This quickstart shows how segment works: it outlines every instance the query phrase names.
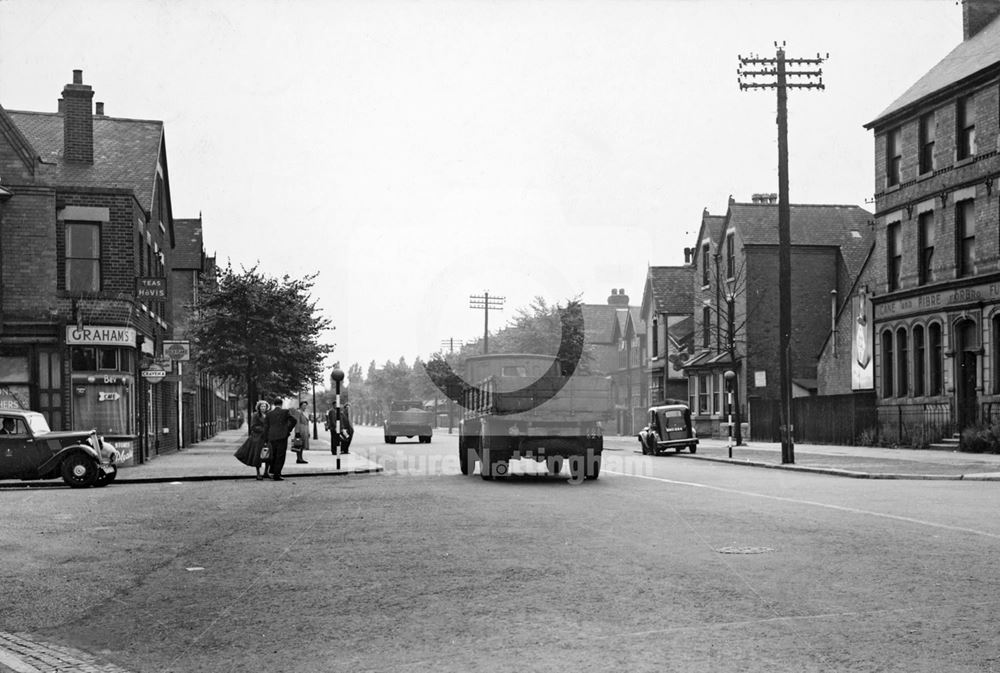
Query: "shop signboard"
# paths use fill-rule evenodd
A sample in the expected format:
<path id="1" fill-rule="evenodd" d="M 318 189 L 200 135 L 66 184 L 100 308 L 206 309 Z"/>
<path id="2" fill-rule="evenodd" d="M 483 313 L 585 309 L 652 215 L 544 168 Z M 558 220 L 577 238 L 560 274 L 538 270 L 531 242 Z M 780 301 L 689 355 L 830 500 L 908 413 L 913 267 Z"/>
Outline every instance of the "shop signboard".
<path id="1" fill-rule="evenodd" d="M 129 327 L 93 325 L 66 325 L 66 345 L 98 345 L 127 347 L 136 348 L 136 329 Z"/>
<path id="2" fill-rule="evenodd" d="M 186 340 L 163 340 L 163 351 L 164 355 L 174 361 L 181 361 L 186 362 L 190 360 L 190 342 Z"/>
<path id="3" fill-rule="evenodd" d="M 136 277 L 136 298 L 140 301 L 165 301 L 167 297 L 166 294 L 166 277 Z"/>

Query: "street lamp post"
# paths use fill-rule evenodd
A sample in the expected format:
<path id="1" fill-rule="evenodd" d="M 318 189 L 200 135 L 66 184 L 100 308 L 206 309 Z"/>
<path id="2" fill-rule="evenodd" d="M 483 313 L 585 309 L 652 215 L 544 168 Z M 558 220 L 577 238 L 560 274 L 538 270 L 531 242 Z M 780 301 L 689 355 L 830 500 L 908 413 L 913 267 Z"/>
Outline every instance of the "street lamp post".
<path id="1" fill-rule="evenodd" d="M 335 413 L 331 439 L 331 451 L 336 455 L 336 469 L 340 471 L 341 465 L 341 440 L 340 436 L 341 426 L 341 383 L 345 376 L 343 371 L 336 367 L 331 373 L 331 380 L 333 384 L 335 396 L 334 399 L 334 407 Z"/>
<path id="2" fill-rule="evenodd" d="M 314 378 L 312 384 L 312 406 L 313 428 L 313 439 L 318 441 L 318 412 L 316 404 L 316 383 Z"/>
<path id="3" fill-rule="evenodd" d="M 728 370 L 723 374 L 727 384 L 728 406 L 728 457 L 732 459 L 733 439 L 733 394 L 734 380 L 737 376 L 733 370 Z"/>

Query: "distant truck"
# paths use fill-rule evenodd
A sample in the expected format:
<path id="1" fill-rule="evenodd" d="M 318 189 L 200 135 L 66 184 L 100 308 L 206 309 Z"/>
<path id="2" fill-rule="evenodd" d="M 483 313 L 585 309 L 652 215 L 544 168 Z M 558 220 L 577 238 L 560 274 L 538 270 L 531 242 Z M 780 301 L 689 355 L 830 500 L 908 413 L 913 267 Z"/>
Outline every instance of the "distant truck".
<path id="1" fill-rule="evenodd" d="M 388 415 L 384 422 L 384 443 L 394 444 L 398 437 L 418 437 L 420 443 L 430 443 L 432 438 L 434 421 L 434 413 L 423 409 L 422 402 L 414 400 L 391 401 Z"/>
<path id="2" fill-rule="evenodd" d="M 481 477 L 487 481 L 508 474 L 510 460 L 527 459 L 544 462 L 549 474 L 560 474 L 565 461 L 574 480 L 597 479 L 600 473 L 603 447 L 603 424 L 611 415 L 610 381 L 604 377 L 579 374 L 565 377 L 556 358 L 550 356 L 523 354 L 498 354 L 469 357 L 466 363 L 465 379 L 469 386 L 465 393 L 463 417 L 459 425 L 459 453 L 461 474 L 472 475 L 475 463 L 479 460 Z"/>

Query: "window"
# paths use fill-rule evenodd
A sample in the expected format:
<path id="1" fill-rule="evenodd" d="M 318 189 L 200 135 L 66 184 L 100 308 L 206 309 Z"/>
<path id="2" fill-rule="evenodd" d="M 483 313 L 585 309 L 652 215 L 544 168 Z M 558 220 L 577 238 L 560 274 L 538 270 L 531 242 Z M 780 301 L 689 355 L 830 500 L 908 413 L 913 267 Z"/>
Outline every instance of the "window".
<path id="1" fill-rule="evenodd" d="M 118 348 L 101 347 L 97 349 L 97 357 L 98 369 L 103 370 L 118 370 Z"/>
<path id="2" fill-rule="evenodd" d="M 926 352 L 923 326 L 918 325 L 913 328 L 913 349 L 914 353 L 913 382 L 913 394 L 916 396 L 923 396 L 925 391 L 925 362 Z"/>
<path id="3" fill-rule="evenodd" d="M 918 277 L 921 285 L 933 282 L 933 260 L 935 241 L 935 227 L 933 211 L 926 211 L 918 216 Z"/>
<path id="4" fill-rule="evenodd" d="M 654 317 L 652 324 L 652 358 L 659 358 L 659 351 L 658 347 L 659 343 L 658 324 L 658 319 Z"/>
<path id="5" fill-rule="evenodd" d="M 974 156 L 976 152 L 975 117 L 971 97 L 962 97 L 957 100 L 956 105 L 956 153 L 959 160 Z"/>
<path id="6" fill-rule="evenodd" d="M 995 315 L 992 319 L 992 363 L 993 367 L 992 376 L 992 390 L 993 394 L 1000 394 L 1000 315 Z"/>
<path id="7" fill-rule="evenodd" d="M 975 267 L 975 211 L 973 199 L 956 203 L 956 271 L 958 277 L 968 276 L 974 273 Z"/>
<path id="8" fill-rule="evenodd" d="M 908 372 L 909 374 L 908 361 L 909 350 L 908 347 L 908 336 L 905 328 L 900 327 L 897 331 L 896 335 L 897 343 L 896 353 L 897 359 L 897 396 L 906 396 L 909 388 Z"/>
<path id="9" fill-rule="evenodd" d="M 710 246 L 706 243 L 702 248 L 702 285 L 706 286 L 710 284 L 709 257 L 710 259 Z"/>
<path id="10" fill-rule="evenodd" d="M 942 375 L 943 369 L 941 327 L 939 323 L 932 323 L 929 327 L 928 331 L 929 353 L 929 362 L 928 395 L 940 395 L 942 391 Z"/>
<path id="11" fill-rule="evenodd" d="M 710 413 L 710 398 L 711 388 L 710 383 L 711 379 L 708 374 L 700 374 L 698 377 L 698 389 L 699 395 L 698 414 L 705 415 Z"/>
<path id="12" fill-rule="evenodd" d="M 697 397 L 697 379 L 693 376 L 688 378 L 688 406 L 692 411 L 697 409 L 696 403 Z"/>
<path id="13" fill-rule="evenodd" d="M 100 225 L 95 223 L 66 222 L 65 288 L 70 291 L 95 292 L 101 290 L 100 245 Z"/>
<path id="14" fill-rule="evenodd" d="M 72 367 L 73 371 L 93 371 L 97 370 L 97 364 L 96 349 L 93 347 L 86 347 L 76 346 L 72 348 L 71 359 Z"/>
<path id="15" fill-rule="evenodd" d="M 887 241 L 886 245 L 887 257 L 887 271 L 888 287 L 889 291 L 900 289 L 902 254 L 901 229 L 901 222 L 892 222 L 887 227 Z"/>
<path id="16" fill-rule="evenodd" d="M 702 346 L 706 349 L 710 347 L 710 340 L 711 312 L 710 307 L 704 306 L 702 310 Z"/>
<path id="17" fill-rule="evenodd" d="M 731 279 L 735 277 L 735 243 L 733 234 L 729 234 L 726 239 L 726 249 L 727 271 L 727 278 Z"/>
<path id="18" fill-rule="evenodd" d="M 889 398 L 893 396 L 893 366 L 894 362 L 893 355 L 893 336 L 891 331 L 887 330 L 882 333 L 882 388 L 883 398 Z"/>
<path id="19" fill-rule="evenodd" d="M 919 170 L 920 174 L 932 172 L 935 168 L 934 149 L 935 143 L 936 127 L 935 112 L 930 112 L 920 117 L 919 124 Z"/>
<path id="20" fill-rule="evenodd" d="M 900 184 L 901 176 L 901 162 L 902 158 L 901 151 L 901 128 L 895 128 L 887 133 L 886 138 L 886 168 L 887 186 L 894 186 Z"/>

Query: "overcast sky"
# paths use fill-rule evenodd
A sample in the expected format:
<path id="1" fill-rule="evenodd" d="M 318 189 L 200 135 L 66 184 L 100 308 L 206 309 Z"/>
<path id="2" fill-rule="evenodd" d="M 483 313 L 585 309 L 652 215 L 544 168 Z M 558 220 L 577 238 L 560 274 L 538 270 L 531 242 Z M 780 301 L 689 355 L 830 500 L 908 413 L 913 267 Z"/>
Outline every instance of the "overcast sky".
<path id="1" fill-rule="evenodd" d="M 693 245 L 703 209 L 724 215 L 729 194 L 744 202 L 755 192 L 777 192 L 775 92 L 741 92 L 737 85 L 738 54 L 774 55 L 774 41 L 784 41 L 789 57 L 831 56 L 823 68 L 826 91 L 791 91 L 789 98 L 791 202 L 873 205 L 873 137 L 863 127 L 962 40 L 961 6 L 953 0 L 881 0 L 440 2 L 263 0 L 127 1 L 0 0 L 0 105 L 10 110 L 53 111 L 73 69 L 79 68 L 110 116 L 164 121 L 174 216 L 203 217 L 206 251 L 237 267 L 257 264 L 271 275 L 320 273 L 314 295 L 337 329 L 328 336 L 342 365 L 428 356 L 450 337 L 469 340 L 482 335 L 483 313 L 468 308 L 470 294 L 504 295 L 505 309 L 489 316 L 496 328 L 537 295 L 559 302 L 578 295 L 588 303 L 604 303 L 611 288 L 622 288 L 639 305 L 647 265 L 681 265 L 684 247 Z"/>

